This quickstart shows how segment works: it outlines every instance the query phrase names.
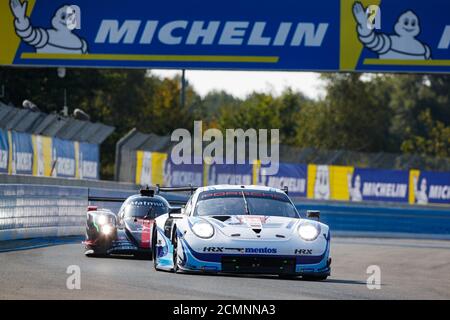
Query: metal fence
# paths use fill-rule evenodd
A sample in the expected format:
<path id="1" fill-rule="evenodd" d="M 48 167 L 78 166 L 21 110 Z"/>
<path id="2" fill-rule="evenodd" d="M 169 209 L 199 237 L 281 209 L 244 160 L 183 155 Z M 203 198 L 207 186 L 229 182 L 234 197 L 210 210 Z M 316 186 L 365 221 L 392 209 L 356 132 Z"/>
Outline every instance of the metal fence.
<path id="1" fill-rule="evenodd" d="M 362 168 L 385 169 L 389 169 L 408 170 L 413 169 L 439 171 L 450 171 L 450 159 L 409 154 L 401 154 L 380 152 L 378 153 L 368 153 L 343 150 L 322 150 L 314 148 L 297 148 L 286 146 L 280 146 L 280 155 L 283 161 L 294 163 L 311 163 L 333 165 L 353 166 Z"/>

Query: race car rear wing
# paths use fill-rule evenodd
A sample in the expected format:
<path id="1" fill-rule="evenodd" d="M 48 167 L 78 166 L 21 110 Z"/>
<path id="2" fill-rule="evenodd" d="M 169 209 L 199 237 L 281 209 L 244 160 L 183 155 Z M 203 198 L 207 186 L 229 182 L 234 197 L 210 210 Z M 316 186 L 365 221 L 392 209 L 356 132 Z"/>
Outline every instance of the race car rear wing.
<path id="1" fill-rule="evenodd" d="M 156 185 L 156 187 L 157 193 L 162 192 L 190 192 L 191 196 L 198 188 L 191 185 L 190 186 L 176 187 L 161 187 L 160 185 Z"/>
<path id="2" fill-rule="evenodd" d="M 88 201 L 103 202 L 123 202 L 128 198 L 123 198 L 105 197 L 101 197 L 91 196 L 93 197 L 88 197 Z"/>
<path id="3" fill-rule="evenodd" d="M 155 194 L 159 194 L 160 191 L 166 194 L 160 194 L 172 205 L 185 205 L 187 202 L 189 197 L 184 195 L 178 195 L 173 193 L 178 192 L 189 192 L 193 193 L 197 188 L 193 187 L 179 187 L 181 188 L 173 187 L 158 187 L 148 187 L 141 189 L 139 193 L 143 196 L 153 197 Z M 135 193 L 131 192 L 128 194 L 122 194 L 122 192 L 118 192 L 113 196 L 105 196 L 102 194 L 95 193 L 95 188 L 91 194 L 91 190 L 89 190 L 88 197 L 88 202 L 99 202 L 118 203 L 122 203 L 128 199 L 128 197 Z"/>

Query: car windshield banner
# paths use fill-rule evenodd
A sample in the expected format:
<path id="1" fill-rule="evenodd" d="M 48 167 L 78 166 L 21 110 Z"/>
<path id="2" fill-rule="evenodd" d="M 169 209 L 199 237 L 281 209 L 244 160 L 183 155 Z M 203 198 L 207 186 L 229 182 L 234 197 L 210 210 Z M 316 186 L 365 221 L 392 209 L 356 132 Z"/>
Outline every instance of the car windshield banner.
<path id="1" fill-rule="evenodd" d="M 392 1 L 370 0 L 333 0 L 311 1 L 283 0 L 231 0 L 224 2 L 197 0 L 182 1 L 176 0 L 170 2 L 138 0 L 70 0 L 5 0 L 0 2 L 0 65 L 13 65 L 111 67 L 275 70 L 348 71 L 450 72 L 450 23 L 447 16 L 450 11 L 450 2 L 446 0 L 398 0 Z"/>

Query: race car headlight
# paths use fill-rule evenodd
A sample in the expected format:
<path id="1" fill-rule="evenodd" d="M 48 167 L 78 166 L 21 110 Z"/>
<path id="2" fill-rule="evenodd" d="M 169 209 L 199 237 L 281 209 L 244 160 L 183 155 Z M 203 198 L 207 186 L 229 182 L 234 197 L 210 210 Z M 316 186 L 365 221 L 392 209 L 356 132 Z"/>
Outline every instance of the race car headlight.
<path id="1" fill-rule="evenodd" d="M 299 226 L 298 231 L 299 234 L 301 238 L 307 241 L 311 241 L 315 240 L 318 236 L 320 232 L 320 226 L 309 223 L 304 223 Z"/>
<path id="2" fill-rule="evenodd" d="M 109 235 L 113 232 L 114 228 L 111 225 L 107 224 L 108 225 L 103 225 L 101 228 L 101 232 L 105 235 Z"/>
<path id="3" fill-rule="evenodd" d="M 100 225 L 104 225 L 108 222 L 108 218 L 104 215 L 99 215 L 96 220 L 98 221 L 96 222 Z"/>
<path id="4" fill-rule="evenodd" d="M 191 228 L 195 235 L 201 238 L 206 238 L 204 239 L 211 238 L 214 234 L 214 230 L 213 226 L 209 223 L 205 221 L 200 221 L 198 222 L 193 224 Z"/>

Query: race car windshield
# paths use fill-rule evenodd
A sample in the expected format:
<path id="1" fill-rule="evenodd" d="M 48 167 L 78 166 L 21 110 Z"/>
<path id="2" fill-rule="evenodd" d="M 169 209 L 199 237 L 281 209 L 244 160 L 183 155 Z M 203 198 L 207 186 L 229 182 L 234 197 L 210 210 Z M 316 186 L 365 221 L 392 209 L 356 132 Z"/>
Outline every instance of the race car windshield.
<path id="1" fill-rule="evenodd" d="M 280 193 L 252 191 L 230 191 L 218 192 L 205 192 L 199 195 L 199 197 L 194 214 L 200 216 L 235 215 L 244 215 L 248 214 L 253 215 L 278 216 L 283 217 L 298 218 L 299 214 L 286 195 Z"/>
<path id="2" fill-rule="evenodd" d="M 157 217 L 163 214 L 168 213 L 168 207 L 161 202 L 148 201 L 142 200 L 135 200 L 126 205 L 125 210 L 125 217 L 144 218 L 152 219 Z"/>

